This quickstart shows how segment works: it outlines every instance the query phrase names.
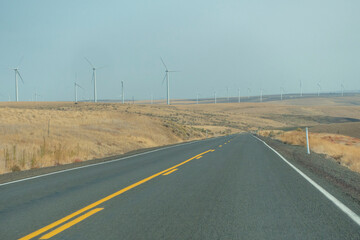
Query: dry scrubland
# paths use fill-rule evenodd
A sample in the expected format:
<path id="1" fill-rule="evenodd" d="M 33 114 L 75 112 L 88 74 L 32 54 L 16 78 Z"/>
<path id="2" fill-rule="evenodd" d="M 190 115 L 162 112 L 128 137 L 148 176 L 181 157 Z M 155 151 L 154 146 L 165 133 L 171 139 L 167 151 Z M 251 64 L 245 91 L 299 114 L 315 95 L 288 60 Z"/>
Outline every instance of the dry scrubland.
<path id="1" fill-rule="evenodd" d="M 109 103 L 5 103 L 0 103 L 0 173 L 76 162 L 125 153 L 133 150 L 164 145 L 203 138 L 228 134 L 237 132 L 273 129 L 295 128 L 299 126 L 312 126 L 340 121 L 345 118 L 360 118 L 360 107 L 350 102 L 360 102 L 360 98 L 337 98 L 331 102 L 329 99 L 316 99 L 316 104 L 311 105 L 308 100 L 291 100 L 280 102 L 258 103 L 250 103 L 175 105 L 169 106 L 157 104 L 148 105 Z"/>
<path id="2" fill-rule="evenodd" d="M 319 133 L 310 133 L 309 136 L 310 147 L 311 151 L 318 153 L 325 154 L 335 159 L 338 163 L 343 165 L 354 171 L 360 172 L 360 139 L 342 135 L 337 134 Z M 274 138 L 286 143 L 289 144 L 304 146 L 304 152 L 306 145 L 306 134 L 303 129 L 299 129 L 295 131 L 272 131 L 267 130 L 258 132 L 260 135 Z"/>

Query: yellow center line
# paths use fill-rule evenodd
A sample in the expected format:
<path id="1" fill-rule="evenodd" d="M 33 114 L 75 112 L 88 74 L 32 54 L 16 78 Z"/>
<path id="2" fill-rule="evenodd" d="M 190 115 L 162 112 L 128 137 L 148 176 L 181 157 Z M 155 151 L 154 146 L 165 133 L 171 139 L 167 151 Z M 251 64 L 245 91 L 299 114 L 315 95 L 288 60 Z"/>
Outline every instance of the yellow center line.
<path id="1" fill-rule="evenodd" d="M 219 145 L 220 149 L 222 146 L 223 145 Z"/>
<path id="2" fill-rule="evenodd" d="M 199 159 L 203 157 L 201 156 L 200 156 L 195 159 Z"/>
<path id="3" fill-rule="evenodd" d="M 228 144 L 226 142 L 223 144 Z"/>
<path id="4" fill-rule="evenodd" d="M 195 156 L 176 165 L 153 175 L 137 182 L 122 189 L 110 195 L 91 204 L 75 212 L 44 227 L 19 239 L 20 240 L 28 240 L 33 238 L 59 225 L 78 215 L 95 207 L 121 194 L 146 182 L 156 177 L 165 173 L 166 172 L 179 167 L 180 166 L 198 157 L 209 152 L 210 152 L 214 151 L 210 149 L 210 150 L 206 151 Z"/>
<path id="5" fill-rule="evenodd" d="M 172 170 L 167 172 L 162 175 L 168 175 L 178 170 L 179 169 L 174 169 Z"/>
<path id="6" fill-rule="evenodd" d="M 104 209 L 105 208 L 95 208 L 87 213 L 69 222 L 54 230 L 49 233 L 48 233 L 40 238 L 41 239 L 48 239 L 61 232 L 67 229 L 83 220 L 100 211 Z"/>

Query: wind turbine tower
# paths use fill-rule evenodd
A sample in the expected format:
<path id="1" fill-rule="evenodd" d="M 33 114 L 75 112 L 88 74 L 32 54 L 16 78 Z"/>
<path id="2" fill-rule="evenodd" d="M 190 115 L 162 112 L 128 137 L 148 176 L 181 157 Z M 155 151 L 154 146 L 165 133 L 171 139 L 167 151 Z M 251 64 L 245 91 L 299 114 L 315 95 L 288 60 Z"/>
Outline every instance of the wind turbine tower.
<path id="1" fill-rule="evenodd" d="M 302 93 L 302 81 L 300 79 L 300 96 L 301 98 L 303 94 Z"/>
<path id="2" fill-rule="evenodd" d="M 40 97 L 42 96 L 38 94 L 36 90 L 35 91 L 34 95 L 35 101 L 36 103 L 37 101 L 37 97 L 39 96 Z"/>
<path id="3" fill-rule="evenodd" d="M 242 102 L 241 101 L 240 88 L 238 88 L 238 103 Z"/>
<path id="4" fill-rule="evenodd" d="M 22 79 L 21 75 L 19 71 L 19 68 L 18 67 L 11 70 L 14 70 L 15 76 L 15 94 L 16 102 L 20 101 L 19 100 L 18 93 L 18 80 L 17 76 L 18 78 L 18 75 L 24 85 L 23 77 Z"/>
<path id="5" fill-rule="evenodd" d="M 341 95 L 344 96 L 344 86 L 341 82 Z"/>
<path id="6" fill-rule="evenodd" d="M 320 94 L 321 86 L 319 81 L 317 84 L 318 88 L 318 97 Z"/>
<path id="7" fill-rule="evenodd" d="M 227 92 L 227 102 L 229 103 L 230 102 L 229 99 L 229 88 L 228 87 L 226 88 Z"/>
<path id="8" fill-rule="evenodd" d="M 283 96 L 284 88 L 282 86 L 280 89 L 281 100 L 283 100 Z"/>
<path id="9" fill-rule="evenodd" d="M 121 81 L 122 91 L 122 96 L 121 94 L 122 98 L 122 104 L 124 104 L 124 81 Z"/>
<path id="10" fill-rule="evenodd" d="M 84 90 L 84 88 L 83 88 L 78 84 L 75 82 L 74 83 L 75 97 L 75 103 L 79 102 L 78 101 L 78 97 L 77 90 L 78 87 Z"/>
<path id="11" fill-rule="evenodd" d="M 166 78 L 167 82 L 167 105 L 170 105 L 170 96 L 169 89 L 170 85 L 169 87 L 170 72 L 179 72 L 177 71 L 168 70 L 168 69 L 162 58 L 160 58 L 166 70 L 165 71 L 165 76 L 163 81 L 163 83 Z"/>
<path id="12" fill-rule="evenodd" d="M 85 57 L 85 60 L 89 63 L 92 68 L 93 72 L 92 78 L 94 85 L 94 101 L 96 104 L 97 100 L 97 95 L 96 80 L 96 70 L 98 70 L 102 68 L 104 68 L 104 66 L 100 67 L 101 68 L 96 68 L 90 61 L 90 60 Z"/>
<path id="13" fill-rule="evenodd" d="M 217 103 L 216 92 L 215 90 L 214 95 L 214 104 L 216 104 Z"/>
<path id="14" fill-rule="evenodd" d="M 263 90 L 261 87 L 260 92 L 260 102 L 262 102 L 262 98 Z"/>

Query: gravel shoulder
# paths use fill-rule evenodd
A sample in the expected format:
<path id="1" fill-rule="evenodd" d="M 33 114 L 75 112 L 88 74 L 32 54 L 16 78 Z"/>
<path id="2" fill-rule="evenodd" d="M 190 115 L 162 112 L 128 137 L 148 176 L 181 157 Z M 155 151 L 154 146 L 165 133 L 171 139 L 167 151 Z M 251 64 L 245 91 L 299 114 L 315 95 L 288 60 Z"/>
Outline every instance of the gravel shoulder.
<path id="1" fill-rule="evenodd" d="M 305 148 L 301 146 L 297 146 L 286 144 L 280 141 L 272 139 L 268 137 L 257 136 L 277 151 L 289 161 L 310 177 L 315 180 L 322 186 L 327 186 L 331 190 L 349 196 L 360 207 L 360 173 L 354 172 L 343 166 L 333 159 L 323 154 L 312 153 L 308 155 Z"/>

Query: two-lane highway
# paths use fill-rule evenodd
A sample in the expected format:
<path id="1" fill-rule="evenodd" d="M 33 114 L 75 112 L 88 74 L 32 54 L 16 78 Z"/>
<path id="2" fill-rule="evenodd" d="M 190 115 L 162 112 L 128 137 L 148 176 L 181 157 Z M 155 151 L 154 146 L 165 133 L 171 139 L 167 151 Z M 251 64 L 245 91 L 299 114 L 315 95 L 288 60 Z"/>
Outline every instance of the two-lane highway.
<path id="1" fill-rule="evenodd" d="M 344 211 L 263 143 L 249 134 L 241 134 L 202 141 L 165 148 L 119 160 L 4 185 L 0 185 L 0 239 L 360 239 L 360 227 L 356 219 L 359 209 L 353 209 L 354 217 L 350 217 Z"/>

